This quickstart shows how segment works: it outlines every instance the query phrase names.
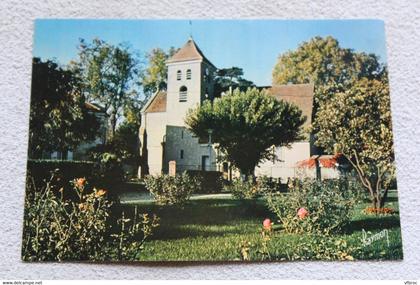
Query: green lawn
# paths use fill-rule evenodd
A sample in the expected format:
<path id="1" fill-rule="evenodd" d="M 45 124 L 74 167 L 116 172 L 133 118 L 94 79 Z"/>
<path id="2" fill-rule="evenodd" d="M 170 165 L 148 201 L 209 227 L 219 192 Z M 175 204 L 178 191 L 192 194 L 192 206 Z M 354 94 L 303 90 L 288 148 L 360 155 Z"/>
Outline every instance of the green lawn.
<path id="1" fill-rule="evenodd" d="M 145 245 L 141 260 L 150 261 L 215 261 L 240 260 L 240 244 L 244 241 L 250 242 L 252 247 L 261 244 L 261 224 L 266 217 L 276 221 L 275 217 L 267 208 L 263 200 L 251 201 L 246 202 L 224 197 L 208 199 L 198 199 L 192 200 L 182 208 L 170 206 L 158 206 L 150 202 L 122 205 L 115 209 L 116 212 L 132 212 L 136 204 L 140 212 L 154 213 L 161 218 L 160 226 L 155 232 L 153 236 Z M 399 218 L 398 214 L 385 216 L 365 215 L 362 211 L 369 203 L 361 204 L 355 209 L 353 219 L 345 234 L 341 235 L 348 243 L 362 248 L 356 259 L 402 259 L 402 245 Z M 279 226 L 274 226 L 275 231 L 268 247 L 271 258 L 275 260 L 288 259 L 289 249 L 298 242 L 300 236 L 293 234 L 287 234 L 282 232 Z M 386 239 L 381 239 L 365 247 L 361 242 L 363 228 L 369 235 L 388 229 L 390 244 L 388 248 Z M 387 206 L 398 210 L 398 203 L 396 194 L 392 193 Z M 258 255 L 251 252 L 251 259 L 259 260 Z"/>

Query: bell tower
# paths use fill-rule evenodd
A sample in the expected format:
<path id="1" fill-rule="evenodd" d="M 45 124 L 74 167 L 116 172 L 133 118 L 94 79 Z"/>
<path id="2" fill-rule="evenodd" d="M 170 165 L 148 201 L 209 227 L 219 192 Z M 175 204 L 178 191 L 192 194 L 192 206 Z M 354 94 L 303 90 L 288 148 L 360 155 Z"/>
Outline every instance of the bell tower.
<path id="1" fill-rule="evenodd" d="M 179 126 L 184 126 L 184 120 L 188 110 L 200 105 L 206 99 L 213 100 L 214 84 L 214 75 L 216 68 L 203 54 L 191 37 L 182 48 L 167 61 L 168 74 L 167 89 L 167 121 L 168 125 Z"/>

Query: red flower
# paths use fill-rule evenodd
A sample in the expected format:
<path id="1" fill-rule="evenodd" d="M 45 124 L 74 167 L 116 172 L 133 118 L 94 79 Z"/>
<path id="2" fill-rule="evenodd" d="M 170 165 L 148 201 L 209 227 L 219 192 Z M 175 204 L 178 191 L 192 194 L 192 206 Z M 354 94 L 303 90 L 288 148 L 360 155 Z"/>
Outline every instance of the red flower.
<path id="1" fill-rule="evenodd" d="M 308 217 L 309 212 L 304 208 L 303 207 L 301 208 L 297 211 L 297 214 L 300 219 L 304 219 L 307 215 Z"/>
<path id="2" fill-rule="evenodd" d="M 265 219 L 263 222 L 263 228 L 266 230 L 271 230 L 272 224 L 273 224 L 270 219 Z"/>

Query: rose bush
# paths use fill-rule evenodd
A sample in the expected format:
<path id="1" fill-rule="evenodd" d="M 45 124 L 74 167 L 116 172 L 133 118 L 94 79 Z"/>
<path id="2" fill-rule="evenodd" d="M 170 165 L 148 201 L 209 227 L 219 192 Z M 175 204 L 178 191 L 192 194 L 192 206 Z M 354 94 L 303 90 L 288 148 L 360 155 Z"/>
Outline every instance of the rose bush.
<path id="1" fill-rule="evenodd" d="M 73 190 L 79 198 L 77 202 L 66 198 L 63 187 L 59 188 L 53 184 L 54 176 L 40 189 L 34 189 L 36 183 L 28 176 L 25 205 L 22 253 L 22 260 L 27 261 L 97 260 L 114 260 L 119 259 L 136 260 L 146 239 L 152 234 L 152 230 L 158 226 L 158 217 L 149 218 L 143 214 L 140 220 L 137 214 L 130 219 L 125 218 L 125 225 L 115 234 L 111 234 L 110 211 L 112 203 L 107 200 L 107 191 L 103 189 L 89 188 L 85 178 L 79 178 L 72 181 Z M 121 239 L 121 236 L 130 237 Z"/>
<path id="2" fill-rule="evenodd" d="M 277 216 L 284 230 L 289 233 L 311 233 L 326 234 L 341 231 L 346 224 L 350 221 L 353 207 L 358 199 L 361 188 L 358 183 L 344 179 L 328 180 L 320 181 L 307 179 L 303 181 L 296 180 L 292 185 L 289 193 L 268 192 L 267 197 L 267 202 L 268 206 Z"/>

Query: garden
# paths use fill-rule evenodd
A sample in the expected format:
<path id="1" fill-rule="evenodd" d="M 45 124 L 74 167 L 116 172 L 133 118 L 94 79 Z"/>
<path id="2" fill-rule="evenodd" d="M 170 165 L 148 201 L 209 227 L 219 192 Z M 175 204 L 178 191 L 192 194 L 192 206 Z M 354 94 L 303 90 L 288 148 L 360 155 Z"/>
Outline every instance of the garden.
<path id="1" fill-rule="evenodd" d="M 322 181 L 310 180 L 297 181 L 285 191 L 279 191 L 281 185 L 266 177 L 247 181 L 235 180 L 231 183 L 225 183 L 221 192 L 214 194 L 194 194 L 201 191 L 201 180 L 195 177 L 184 173 L 174 176 L 164 175 L 155 177 L 150 176 L 127 192 L 122 192 L 118 195 L 110 196 L 108 190 L 96 188 L 83 178 L 74 179 L 67 187 L 56 188 L 53 175 L 42 189 L 28 189 L 23 244 L 23 259 L 27 261 L 43 260 L 136 261 L 262 261 L 313 260 L 402 259 L 402 247 L 397 192 L 391 190 L 386 204 L 381 212 L 371 211 L 371 203 L 357 180 L 349 178 Z M 126 199 L 123 194 L 129 194 L 140 199 Z M 67 191 L 74 195 L 65 195 Z"/>

